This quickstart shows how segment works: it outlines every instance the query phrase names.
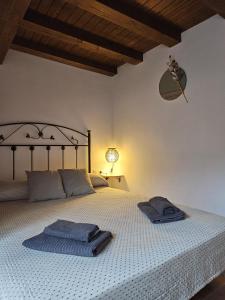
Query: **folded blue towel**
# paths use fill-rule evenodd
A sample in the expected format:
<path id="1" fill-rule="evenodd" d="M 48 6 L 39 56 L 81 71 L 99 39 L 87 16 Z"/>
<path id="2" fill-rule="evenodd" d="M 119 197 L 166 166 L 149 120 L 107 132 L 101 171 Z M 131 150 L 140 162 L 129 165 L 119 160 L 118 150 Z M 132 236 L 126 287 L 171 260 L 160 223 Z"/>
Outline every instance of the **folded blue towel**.
<path id="1" fill-rule="evenodd" d="M 149 218 L 151 222 L 155 224 L 162 223 L 174 222 L 175 221 L 184 220 L 186 216 L 185 212 L 181 211 L 183 210 L 177 209 L 179 210 L 178 212 L 174 214 L 170 214 L 165 216 L 161 215 L 151 206 L 150 202 L 139 202 L 138 205 L 139 209 Z"/>
<path id="2" fill-rule="evenodd" d="M 89 243 L 85 242 L 77 241 L 73 239 L 61 238 L 53 236 L 48 235 L 44 233 L 38 235 L 24 241 L 23 246 L 34 250 L 64 254 L 74 255 L 79 256 L 92 257 L 98 255 L 106 246 L 112 238 L 111 232 L 105 231 L 99 231 L 93 238 Z"/>
<path id="3" fill-rule="evenodd" d="M 44 233 L 49 235 L 63 238 L 76 239 L 74 240 L 85 242 L 89 242 L 95 235 L 99 230 L 99 228 L 97 225 L 85 223 L 77 223 L 69 221 L 63 220 L 58 220 L 52 224 L 44 228 Z"/>
<path id="4" fill-rule="evenodd" d="M 150 199 L 149 201 L 152 207 L 156 210 L 159 215 L 163 215 L 164 216 L 174 214 L 179 212 L 179 209 L 175 206 L 166 198 L 157 196 Z"/>

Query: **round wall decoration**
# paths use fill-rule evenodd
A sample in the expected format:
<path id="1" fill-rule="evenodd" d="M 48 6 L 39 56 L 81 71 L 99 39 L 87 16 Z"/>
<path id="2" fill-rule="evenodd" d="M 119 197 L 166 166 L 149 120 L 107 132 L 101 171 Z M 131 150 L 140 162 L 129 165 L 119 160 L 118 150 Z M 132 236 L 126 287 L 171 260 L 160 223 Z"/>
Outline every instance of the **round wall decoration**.
<path id="1" fill-rule="evenodd" d="M 170 54 L 169 58 L 169 62 L 167 62 L 168 69 L 165 71 L 160 80 L 159 85 L 159 90 L 161 97 L 165 100 L 169 101 L 174 100 L 177 98 L 181 95 L 183 95 L 184 99 L 188 104 L 188 100 L 184 92 L 184 91 L 186 87 L 187 79 L 185 71 L 180 67 L 175 59 L 174 60 Z"/>
<path id="2" fill-rule="evenodd" d="M 187 81 L 187 78 L 185 72 L 182 68 L 179 68 L 179 80 L 174 79 L 169 70 L 167 70 L 162 76 L 159 85 L 159 90 L 161 97 L 165 100 L 169 101 L 174 100 L 180 96 L 181 95 L 182 95 L 185 89 Z"/>

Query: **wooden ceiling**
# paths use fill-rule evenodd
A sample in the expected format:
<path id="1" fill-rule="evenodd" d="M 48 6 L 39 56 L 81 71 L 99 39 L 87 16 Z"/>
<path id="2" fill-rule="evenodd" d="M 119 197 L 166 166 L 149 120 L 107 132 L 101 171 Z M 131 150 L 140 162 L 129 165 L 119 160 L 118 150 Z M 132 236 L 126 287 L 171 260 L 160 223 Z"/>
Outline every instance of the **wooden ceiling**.
<path id="1" fill-rule="evenodd" d="M 143 53 L 161 44 L 170 47 L 181 42 L 181 33 L 217 13 L 225 18 L 225 0 L 220 0 L 0 0 L 0 62 L 2 64 L 9 48 L 77 67 L 111 76 L 116 75 L 118 67 L 126 63 L 137 64 L 143 62 Z"/>

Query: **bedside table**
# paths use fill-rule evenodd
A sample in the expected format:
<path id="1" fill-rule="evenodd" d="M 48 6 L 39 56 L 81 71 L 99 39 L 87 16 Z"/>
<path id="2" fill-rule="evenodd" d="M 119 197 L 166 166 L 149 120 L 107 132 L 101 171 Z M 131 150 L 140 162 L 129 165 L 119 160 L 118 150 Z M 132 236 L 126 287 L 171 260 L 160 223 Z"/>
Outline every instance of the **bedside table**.
<path id="1" fill-rule="evenodd" d="M 101 174 L 101 176 L 107 180 L 109 184 L 109 187 L 119 189 L 128 191 L 129 189 L 124 175 L 115 175 L 111 174 L 107 175 L 105 174 Z"/>
<path id="2" fill-rule="evenodd" d="M 108 174 L 110 175 L 100 175 L 103 177 L 108 181 L 108 180 L 113 179 L 117 179 L 119 183 L 120 181 L 121 183 L 121 177 L 122 179 L 123 175 L 114 175 Z"/>
<path id="3" fill-rule="evenodd" d="M 124 176 L 122 175 L 116 175 L 111 174 L 107 175 L 102 175 L 108 182 L 109 183 L 109 187 L 113 188 L 122 189 L 123 189 L 123 187 L 124 179 L 123 181 Z"/>

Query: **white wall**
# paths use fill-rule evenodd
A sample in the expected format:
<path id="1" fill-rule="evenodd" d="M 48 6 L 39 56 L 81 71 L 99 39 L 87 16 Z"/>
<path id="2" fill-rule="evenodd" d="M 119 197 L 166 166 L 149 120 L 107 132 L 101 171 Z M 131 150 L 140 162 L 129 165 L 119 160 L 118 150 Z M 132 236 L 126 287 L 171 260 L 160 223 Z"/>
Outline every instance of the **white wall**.
<path id="1" fill-rule="evenodd" d="M 218 15 L 184 33 L 181 43 L 172 48 L 158 47 L 146 54 L 143 63 L 136 66 L 127 65 L 121 68 L 116 78 L 110 78 L 14 51 L 10 51 L 4 64 L 0 66 L 0 123 L 29 120 L 58 123 L 82 130 L 92 129 L 93 145 L 92 158 L 94 170 L 109 169 L 104 158 L 105 149 L 109 146 L 117 145 L 120 151 L 120 159 L 115 168 L 115 172 L 124 174 L 130 190 L 150 196 L 163 195 L 174 201 L 225 215 L 225 54 L 225 21 Z M 190 103 L 186 104 L 182 98 L 169 102 L 162 100 L 158 91 L 158 84 L 161 76 L 165 70 L 169 54 L 173 54 L 181 66 L 185 69 L 188 79 L 186 93 Z M 11 158 L 9 153 L 6 159 L 1 160 L 0 175 L 6 174 L 10 177 Z M 114 122 L 114 141 L 112 141 L 112 118 Z M 23 170 L 22 160 L 16 160 Z M 67 166 L 71 166 L 72 162 L 66 161 Z M 112 112 L 112 99 L 114 99 L 114 108 Z M 29 168 L 28 161 L 25 168 Z"/>
<path id="2" fill-rule="evenodd" d="M 225 38 L 225 21 L 220 16 L 216 16 L 187 31 L 183 34 L 181 43 L 172 48 L 168 48 L 161 46 L 154 49 L 145 55 L 143 63 L 134 67 L 127 65 L 121 68 L 118 75 L 114 80 L 114 142 L 120 148 L 121 159 L 117 166 L 117 172 L 125 174 L 130 190 L 150 196 L 159 195 L 165 196 L 173 201 L 225 215 Z M 168 102 L 161 99 L 158 89 L 159 79 L 166 69 L 166 64 L 169 54 L 173 54 L 178 62 L 185 70 L 188 78 L 187 87 L 185 91 L 190 103 L 186 104 L 182 97 L 174 101 Z"/>
<path id="3" fill-rule="evenodd" d="M 98 170 L 105 164 L 104 151 L 110 144 L 112 131 L 111 96 L 111 79 L 104 76 L 78 69 L 55 62 L 50 61 L 16 51 L 10 50 L 3 65 L 0 66 L 0 123 L 6 122 L 25 121 L 39 121 L 56 123 L 74 128 L 83 131 L 90 128 L 92 131 L 92 139 L 93 169 Z M 9 178 L 11 165 L 11 153 L 3 158 L 0 165 L 0 175 Z M 22 165 L 18 153 L 17 158 L 17 164 L 22 168 L 24 167 L 29 168 L 29 162 Z M 71 165 L 74 160 L 72 162 L 67 160 L 67 166 Z M 17 175 L 20 176 L 25 172 L 21 173 L 18 169 Z M 41 167 L 46 168 L 44 165 Z"/>

